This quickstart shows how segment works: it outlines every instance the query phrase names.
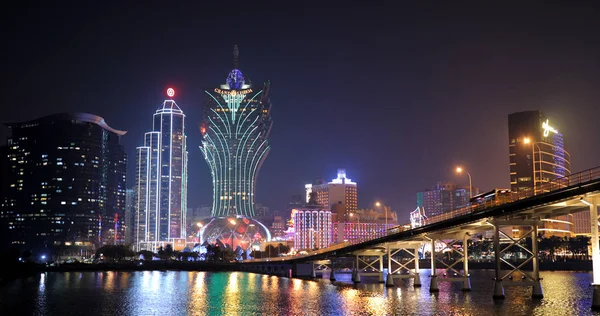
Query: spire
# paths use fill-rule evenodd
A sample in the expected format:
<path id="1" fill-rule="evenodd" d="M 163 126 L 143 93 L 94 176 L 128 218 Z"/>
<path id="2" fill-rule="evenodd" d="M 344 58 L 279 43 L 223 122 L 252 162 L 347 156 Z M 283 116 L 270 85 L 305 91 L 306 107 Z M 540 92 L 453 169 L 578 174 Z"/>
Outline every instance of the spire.
<path id="1" fill-rule="evenodd" d="M 234 69 L 238 69 L 238 61 L 239 53 L 238 46 L 236 45 L 234 45 L 233 52 L 233 67 Z"/>

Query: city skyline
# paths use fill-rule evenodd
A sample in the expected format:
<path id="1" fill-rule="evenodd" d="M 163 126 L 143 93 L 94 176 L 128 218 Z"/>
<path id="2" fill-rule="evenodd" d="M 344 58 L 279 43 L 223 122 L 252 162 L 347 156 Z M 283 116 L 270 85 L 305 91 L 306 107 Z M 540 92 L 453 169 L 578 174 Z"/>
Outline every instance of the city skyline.
<path id="1" fill-rule="evenodd" d="M 461 164 L 473 175 L 473 185 L 483 190 L 509 186 L 506 115 L 514 112 L 541 109 L 560 128 L 572 157 L 572 173 L 597 166 L 600 150 L 588 144 L 600 143 L 599 128 L 591 118 L 598 117 L 598 57 L 600 50 L 596 41 L 586 41 L 594 15 L 582 6 L 521 8 L 523 16 L 504 19 L 510 8 L 499 8 L 493 12 L 444 8 L 429 13 L 422 7 L 406 7 L 399 13 L 376 13 L 383 7 L 373 3 L 360 11 L 368 22 L 351 25 L 358 15 L 345 8 L 323 8 L 310 13 L 310 25 L 300 14 L 286 11 L 271 15 L 281 32 L 275 35 L 269 23 L 252 25 L 221 24 L 224 12 L 193 21 L 185 11 L 212 11 L 146 8 L 139 13 L 138 26 L 126 24 L 132 8 L 85 10 L 56 10 L 53 19 L 33 13 L 3 22 L 20 25 L 38 18 L 48 23 L 47 32 L 30 26 L 6 35 L 15 44 L 1 89 L 5 95 L 20 95 L 13 101 L 2 104 L 3 121 L 24 121 L 59 112 L 86 112 L 100 115 L 113 125 L 131 132 L 122 139 L 129 157 L 135 157 L 135 147 L 143 142 L 143 132 L 150 128 L 144 117 L 156 109 L 153 105 L 168 85 L 178 88 L 182 109 L 190 119 L 190 207 L 212 203 L 210 172 L 199 152 L 202 93 L 226 76 L 230 60 L 226 57 L 235 43 L 244 50 L 245 73 L 274 82 L 272 98 L 278 109 L 273 114 L 272 150 L 258 180 L 257 202 L 282 210 L 292 195 L 303 193 L 303 184 L 319 178 L 332 179 L 337 168 L 345 168 L 361 186 L 360 205 L 367 206 L 380 199 L 404 217 L 415 208 L 414 194 L 440 180 L 468 184 L 466 177 L 454 175 L 454 166 Z M 231 20 L 251 12 L 258 20 L 265 15 L 258 6 L 243 13 L 227 12 Z M 153 25 L 163 14 L 183 17 L 169 25 Z M 134 185 L 134 159 L 128 164 L 128 188 Z M 164 42 L 181 49 L 156 51 L 156 42 Z M 183 23 L 191 23 L 193 32 L 175 32 Z M 218 24 L 233 36 L 224 37 L 213 27 Z M 132 28 L 124 34 L 118 31 L 124 24 Z M 150 31 L 154 37 L 136 36 Z M 131 36 L 137 38 L 135 45 L 129 44 Z M 45 44 L 31 44 L 41 38 Z"/>

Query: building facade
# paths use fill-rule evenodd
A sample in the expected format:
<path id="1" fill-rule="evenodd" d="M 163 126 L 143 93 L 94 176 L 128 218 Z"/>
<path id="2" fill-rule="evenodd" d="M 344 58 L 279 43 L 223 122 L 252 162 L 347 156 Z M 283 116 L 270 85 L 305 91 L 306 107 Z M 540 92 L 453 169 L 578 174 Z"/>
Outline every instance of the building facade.
<path id="1" fill-rule="evenodd" d="M 270 85 L 268 81 L 261 85 L 252 85 L 249 80 L 245 79 L 237 64 L 238 53 L 236 45 L 234 49 L 234 67 L 226 78 L 226 83 L 209 91 L 205 91 L 207 98 L 204 119 L 201 130 L 203 140 L 200 148 L 211 171 L 213 187 L 213 199 L 212 216 L 219 217 L 238 215 L 251 218 L 255 216 L 256 190 L 257 177 L 270 149 L 268 138 L 272 126 L 271 113 L 271 102 L 269 96 Z"/>
<path id="2" fill-rule="evenodd" d="M 417 207 L 421 207 L 425 210 L 425 215 L 429 217 L 438 215 L 468 205 L 470 198 L 470 188 L 467 186 L 460 186 L 450 182 L 438 182 L 432 189 L 420 192 L 417 193 Z M 472 188 L 472 192 L 473 196 L 479 194 L 478 188 Z"/>
<path id="3" fill-rule="evenodd" d="M 509 159 L 511 190 L 523 196 L 528 194 L 532 195 L 547 192 L 542 185 L 556 178 L 566 176 L 571 173 L 570 156 L 566 150 L 562 134 L 552 126 L 547 117 L 540 111 L 527 111 L 510 114 L 508 119 L 509 129 Z"/>
<path id="4" fill-rule="evenodd" d="M 332 243 L 342 243 L 340 242 L 356 243 L 375 238 L 386 236 L 388 230 L 398 225 L 397 214 L 390 210 L 380 209 L 376 210 L 372 209 L 362 209 L 350 213 L 345 217 L 341 214 L 333 214 L 334 219 L 332 227 Z"/>
<path id="5" fill-rule="evenodd" d="M 319 249 L 328 247 L 332 241 L 332 230 L 331 211 L 319 207 L 311 206 L 299 209 L 294 209 L 292 212 L 292 216 L 294 220 L 295 231 L 294 242 L 294 247 L 298 250 L 311 249 Z"/>
<path id="6" fill-rule="evenodd" d="M 113 129 L 99 116 L 81 113 L 62 113 L 48 116 L 26 122 L 7 124 L 11 132 L 1 158 L 2 175 L 4 186 L 0 200 L 0 229 L 3 233 L 4 246 L 15 246 L 39 253 L 69 255 L 90 255 L 103 245 L 123 244 L 125 239 L 126 173 L 127 157 L 119 138 L 127 132 Z"/>
<path id="7" fill-rule="evenodd" d="M 153 130 L 145 134 L 144 145 L 137 148 L 136 180 L 136 198 L 135 202 L 136 212 L 136 226 L 135 237 L 137 249 L 154 250 L 158 247 L 167 243 L 174 243 L 179 240 L 186 237 L 187 185 L 187 169 L 188 155 L 186 143 L 187 139 L 185 132 L 185 115 L 173 99 L 165 100 L 153 116 Z"/>
<path id="8" fill-rule="evenodd" d="M 318 181 L 314 184 L 306 184 L 305 186 L 307 197 L 312 193 L 316 193 L 316 200 L 318 204 L 325 208 L 330 210 L 334 204 L 344 204 L 347 212 L 354 212 L 358 209 L 357 196 L 357 184 L 351 181 L 351 179 L 347 178 L 345 169 L 338 169 L 337 178 L 327 183 L 323 181 Z"/>
<path id="9" fill-rule="evenodd" d="M 126 189 L 126 193 L 125 224 L 125 245 L 135 245 L 135 227 L 136 222 L 135 193 L 135 189 Z"/>
<path id="10" fill-rule="evenodd" d="M 509 132 L 509 158 L 511 190 L 520 198 L 548 192 L 548 188 L 544 185 L 551 182 L 556 178 L 567 176 L 571 174 L 570 155 L 566 150 L 562 134 L 552 124 L 548 118 L 540 110 L 513 113 L 508 116 Z M 546 236 L 556 235 L 561 236 L 571 236 L 576 232 L 583 234 L 583 231 L 589 231 L 589 224 L 585 227 L 575 227 L 574 223 L 586 224 L 585 217 L 589 218 L 589 210 L 573 215 L 562 216 L 551 219 L 544 219 L 539 231 Z M 518 227 L 513 227 L 513 235 L 517 235 L 523 230 Z"/>

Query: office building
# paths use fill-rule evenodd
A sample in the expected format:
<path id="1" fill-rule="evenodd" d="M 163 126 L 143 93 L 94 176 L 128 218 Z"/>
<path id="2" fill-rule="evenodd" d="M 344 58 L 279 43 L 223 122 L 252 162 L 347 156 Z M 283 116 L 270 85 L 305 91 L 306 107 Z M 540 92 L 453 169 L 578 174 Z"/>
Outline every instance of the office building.
<path id="1" fill-rule="evenodd" d="M 186 239 L 187 183 L 187 169 L 188 155 L 186 143 L 187 139 L 185 132 L 185 115 L 173 99 L 174 90 L 169 88 L 166 93 L 171 99 L 165 100 L 153 115 L 153 130 L 145 134 L 143 146 L 137 148 L 136 181 L 136 228 L 135 237 L 137 249 L 153 250 L 168 243 L 180 243 L 180 239 Z"/>
<path id="2" fill-rule="evenodd" d="M 91 255 L 102 245 L 122 244 L 125 238 L 126 154 L 119 140 L 126 132 L 111 128 L 100 116 L 82 113 L 61 113 L 25 122 L 6 124 L 11 132 L 0 160 L 3 187 L 0 199 L 0 229 L 3 233 L 3 247 L 16 246 L 36 253 L 87 256 Z"/>
<path id="3" fill-rule="evenodd" d="M 323 207 L 330 210 L 334 204 L 343 204 L 348 212 L 353 212 L 358 209 L 357 196 L 357 184 L 351 181 L 351 179 L 347 178 L 345 169 L 338 169 L 337 177 L 330 182 L 326 183 L 324 181 L 320 180 L 313 184 L 306 184 L 305 189 L 308 195 L 311 193 L 315 193 L 317 203 Z"/>
<path id="4" fill-rule="evenodd" d="M 269 96 L 270 85 L 268 81 L 261 85 L 252 85 L 250 81 L 246 79 L 238 68 L 238 50 L 236 45 L 234 51 L 234 67 L 229 73 L 224 84 L 205 93 L 207 98 L 204 117 L 204 121 L 201 126 L 202 142 L 201 150 L 211 171 L 213 187 L 213 203 L 212 216 L 217 217 L 233 216 L 237 215 L 250 218 L 255 216 L 256 190 L 256 182 L 260 169 L 270 150 L 268 139 L 272 124 L 271 117 L 271 102 Z"/>
<path id="5" fill-rule="evenodd" d="M 425 212 L 425 216 L 429 217 L 441 214 L 468 205 L 470 197 L 470 190 L 469 186 L 460 186 L 450 182 L 438 182 L 432 189 L 423 191 L 417 193 L 417 207 L 422 207 Z M 478 188 L 472 188 L 472 192 L 473 196 L 479 194 Z"/>

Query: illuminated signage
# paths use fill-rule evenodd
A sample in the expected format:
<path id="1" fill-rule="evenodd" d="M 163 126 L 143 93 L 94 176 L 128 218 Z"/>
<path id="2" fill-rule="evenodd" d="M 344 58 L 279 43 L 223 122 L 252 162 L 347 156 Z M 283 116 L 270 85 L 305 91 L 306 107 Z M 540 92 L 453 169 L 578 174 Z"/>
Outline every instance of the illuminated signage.
<path id="1" fill-rule="evenodd" d="M 223 95 L 229 95 L 234 96 L 238 94 L 247 94 L 252 92 L 252 89 L 236 90 L 220 90 L 222 89 L 215 88 L 215 92 L 220 94 Z"/>
<path id="2" fill-rule="evenodd" d="M 175 94 L 175 90 L 172 88 L 168 88 L 166 92 L 168 97 L 173 98 Z"/>
<path id="3" fill-rule="evenodd" d="M 542 128 L 544 132 L 543 133 L 544 138 L 549 136 L 549 132 L 558 133 L 558 131 L 554 128 L 550 126 L 547 119 L 544 123 L 543 121 Z"/>

